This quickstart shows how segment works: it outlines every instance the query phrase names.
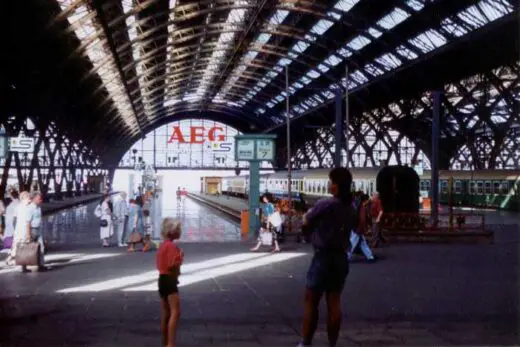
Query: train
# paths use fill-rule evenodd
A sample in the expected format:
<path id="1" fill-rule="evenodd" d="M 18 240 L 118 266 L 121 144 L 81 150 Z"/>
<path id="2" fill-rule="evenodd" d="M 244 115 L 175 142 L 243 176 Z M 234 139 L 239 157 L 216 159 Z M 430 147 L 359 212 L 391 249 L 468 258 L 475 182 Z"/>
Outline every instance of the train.
<path id="1" fill-rule="evenodd" d="M 439 170 L 439 203 L 448 205 L 450 198 L 453 206 L 468 206 L 516 211 L 520 211 L 520 170 L 487 170 L 465 171 Z M 328 196 L 328 174 L 331 169 L 312 169 L 292 171 L 291 195 L 294 200 L 304 199 L 307 204 L 311 205 L 321 198 Z M 261 194 L 269 193 L 278 198 L 288 198 L 287 170 L 278 172 L 260 175 L 260 190 Z M 376 181 L 380 168 L 350 168 L 353 178 L 352 191 L 362 191 L 369 195 L 377 191 Z M 247 175 L 222 177 L 221 186 L 221 193 L 227 195 L 238 197 L 247 198 L 248 194 L 249 178 Z M 423 170 L 419 175 L 419 191 L 420 199 L 431 197 L 431 171 Z"/>

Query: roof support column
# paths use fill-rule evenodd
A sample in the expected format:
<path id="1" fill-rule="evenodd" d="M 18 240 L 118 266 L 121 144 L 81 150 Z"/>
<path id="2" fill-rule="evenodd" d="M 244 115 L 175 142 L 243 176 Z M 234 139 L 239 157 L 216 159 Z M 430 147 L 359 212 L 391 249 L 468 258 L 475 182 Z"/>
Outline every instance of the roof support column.
<path id="1" fill-rule="evenodd" d="M 335 146 L 334 161 L 334 165 L 336 168 L 341 167 L 342 155 L 341 151 L 342 147 L 343 139 L 343 128 L 342 105 L 342 94 L 343 94 L 341 89 L 337 89 L 335 94 Z"/>
<path id="2" fill-rule="evenodd" d="M 442 95 L 440 91 L 436 91 L 432 93 L 433 95 L 433 111 L 432 128 L 431 171 L 431 190 L 432 194 L 431 213 L 431 222 L 432 226 L 436 226 L 438 222 L 439 185 L 439 149 L 440 127 L 441 103 L 441 99 Z"/>

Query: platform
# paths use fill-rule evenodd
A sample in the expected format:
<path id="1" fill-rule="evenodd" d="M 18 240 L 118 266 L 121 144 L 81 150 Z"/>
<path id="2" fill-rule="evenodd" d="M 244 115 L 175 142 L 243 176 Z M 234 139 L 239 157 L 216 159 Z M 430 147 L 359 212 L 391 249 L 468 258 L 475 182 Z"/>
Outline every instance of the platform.
<path id="1" fill-rule="evenodd" d="M 225 195 L 219 195 L 219 196 L 208 194 L 204 194 L 191 192 L 187 195 L 193 199 L 217 209 L 231 216 L 236 218 L 240 218 L 241 211 L 248 209 L 248 201 L 244 199 L 240 198 L 232 197 Z"/>
<path id="2" fill-rule="evenodd" d="M 518 332 L 519 229 L 513 224 L 496 228 L 498 236 L 495 245 L 395 245 L 377 250 L 380 261 L 370 265 L 359 259 L 353 261 L 343 297 L 344 322 L 339 346 L 455 346 L 514 345 L 520 343 Z M 0 345 L 8 347 L 21 346 L 156 346 L 160 345 L 159 326 L 159 300 L 156 289 L 155 253 L 127 253 L 123 248 L 99 248 L 97 221 L 92 214 L 95 203 L 55 214 L 68 223 L 58 223 L 54 234 L 48 235 L 57 246 L 46 256 L 49 272 L 23 274 L 16 268 L 0 267 L 0 323 L 3 329 L 0 335 Z M 182 315 L 179 331 L 179 346 L 294 346 L 299 338 L 302 309 L 302 292 L 312 251 L 308 245 L 287 245 L 280 254 L 248 253 L 249 244 L 240 240 L 238 226 L 215 211 L 187 199 L 178 211 L 187 231 L 180 243 L 186 256 L 180 283 Z M 323 314 L 314 346 L 326 346 Z M 176 208 L 165 208 L 164 213 L 177 215 Z"/>

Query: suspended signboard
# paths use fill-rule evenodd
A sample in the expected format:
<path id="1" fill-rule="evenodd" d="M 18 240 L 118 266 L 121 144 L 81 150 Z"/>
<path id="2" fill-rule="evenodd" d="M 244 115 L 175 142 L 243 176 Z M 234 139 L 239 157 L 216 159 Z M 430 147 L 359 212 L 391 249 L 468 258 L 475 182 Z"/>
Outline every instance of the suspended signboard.
<path id="1" fill-rule="evenodd" d="M 5 131 L 3 127 L 0 127 L 0 158 L 5 158 L 7 155 L 8 146 L 7 145 L 7 138 L 5 135 Z"/>
<path id="2" fill-rule="evenodd" d="M 25 153 L 33 153 L 35 148 L 35 140 L 34 138 L 26 137 L 11 137 L 9 140 L 9 147 L 10 151 L 14 152 Z"/>

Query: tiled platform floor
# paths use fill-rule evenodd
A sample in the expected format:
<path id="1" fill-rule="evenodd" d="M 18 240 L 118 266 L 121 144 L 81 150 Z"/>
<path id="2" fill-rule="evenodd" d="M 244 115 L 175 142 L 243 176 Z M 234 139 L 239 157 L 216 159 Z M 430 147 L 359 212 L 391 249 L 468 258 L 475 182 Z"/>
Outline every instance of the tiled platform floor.
<path id="1" fill-rule="evenodd" d="M 395 245 L 378 250 L 381 260 L 373 265 L 358 260 L 353 262 L 343 297 L 344 317 L 340 346 L 471 346 L 518 345 L 519 307 L 518 291 L 519 275 L 519 229 L 513 226 L 505 226 L 496 230 L 502 237 L 493 245 Z M 89 207 L 84 212 L 69 212 L 70 221 L 75 218 L 74 230 L 59 229 L 66 236 L 59 239 L 68 245 L 47 255 L 50 272 L 21 274 L 18 269 L 0 269 L 0 346 L 160 346 L 159 327 L 159 301 L 155 288 L 154 253 L 129 253 L 117 248 L 103 249 L 93 245 L 98 233 Z M 294 346 L 299 337 L 302 307 L 302 290 L 311 253 L 308 246 L 284 244 L 284 252 L 272 255 L 267 253 L 255 254 L 247 252 L 248 245 L 241 242 L 196 242 L 196 236 L 182 243 L 186 257 L 181 279 L 182 313 L 178 346 Z M 187 200 L 184 221 L 196 233 L 196 219 L 215 218 L 201 234 L 225 234 L 217 226 L 220 220 L 209 209 L 193 207 Z M 315 346 L 325 346 L 325 331 L 322 324 L 316 338 Z"/>

